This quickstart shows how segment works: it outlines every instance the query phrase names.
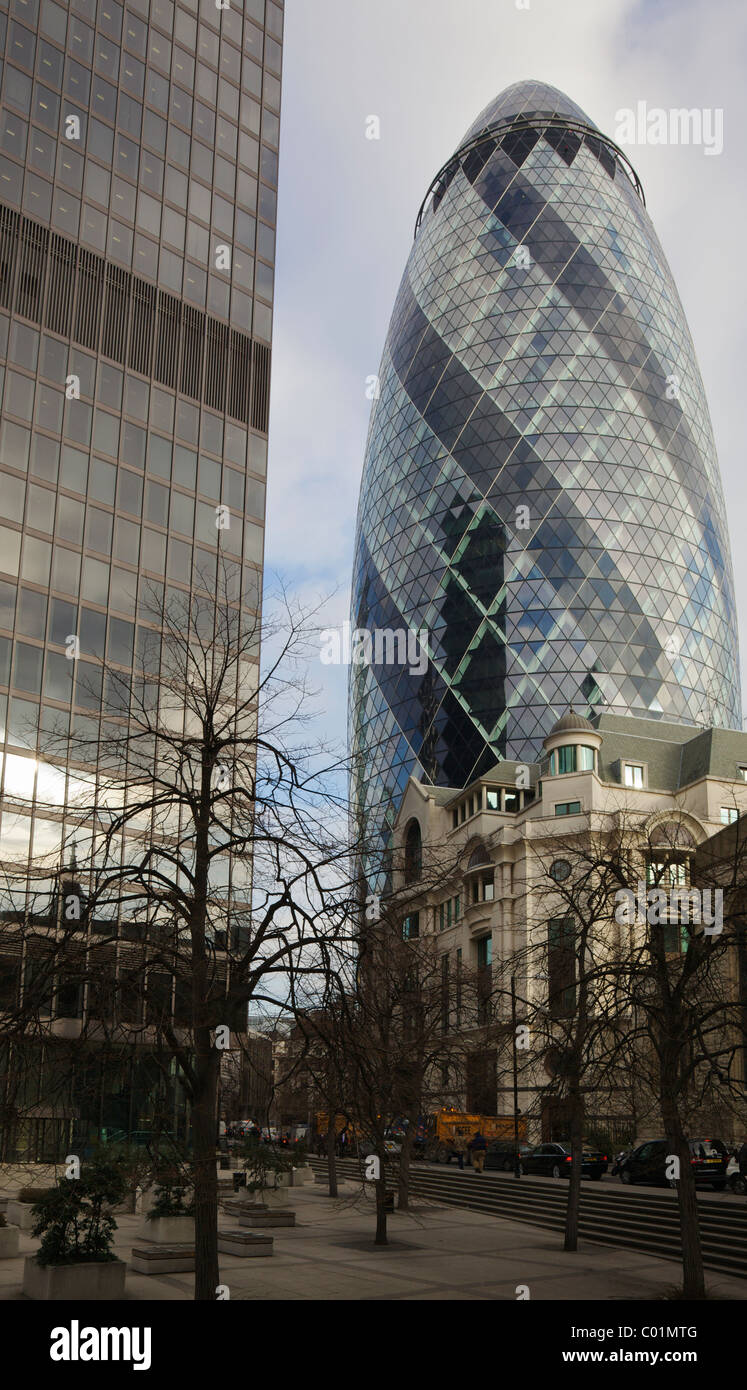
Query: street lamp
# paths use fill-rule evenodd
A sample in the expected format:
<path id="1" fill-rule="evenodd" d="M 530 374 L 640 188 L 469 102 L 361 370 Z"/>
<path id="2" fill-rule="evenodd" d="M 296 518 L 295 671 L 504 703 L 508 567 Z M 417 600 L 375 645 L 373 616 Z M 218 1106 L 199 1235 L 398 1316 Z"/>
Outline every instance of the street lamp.
<path id="1" fill-rule="evenodd" d="M 519 1117 L 518 1094 L 518 1068 L 517 1045 L 516 1000 L 515 977 L 512 973 L 511 980 L 512 1041 L 513 1077 L 514 1121 L 514 1177 L 521 1178 L 521 1167 L 519 1153 Z"/>

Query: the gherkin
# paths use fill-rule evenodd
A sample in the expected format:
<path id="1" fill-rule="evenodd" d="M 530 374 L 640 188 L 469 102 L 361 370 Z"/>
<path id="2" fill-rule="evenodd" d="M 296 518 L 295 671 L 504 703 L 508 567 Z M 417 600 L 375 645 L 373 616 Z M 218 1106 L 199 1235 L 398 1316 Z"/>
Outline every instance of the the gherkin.
<path id="1" fill-rule="evenodd" d="M 370 427 L 360 496 L 352 602 L 352 625 L 368 629 L 427 629 L 429 662 L 423 673 L 393 662 L 352 666 L 350 697 L 351 753 L 359 760 L 354 792 L 368 829 L 382 835 L 410 773 L 440 785 L 461 786 L 503 757 L 531 762 L 554 720 L 568 707 L 741 727 L 735 607 L 725 510 L 706 398 L 685 316 L 634 171 L 621 153 L 562 92 L 530 80 L 510 87 L 481 113 L 428 191 L 391 319 Z"/>

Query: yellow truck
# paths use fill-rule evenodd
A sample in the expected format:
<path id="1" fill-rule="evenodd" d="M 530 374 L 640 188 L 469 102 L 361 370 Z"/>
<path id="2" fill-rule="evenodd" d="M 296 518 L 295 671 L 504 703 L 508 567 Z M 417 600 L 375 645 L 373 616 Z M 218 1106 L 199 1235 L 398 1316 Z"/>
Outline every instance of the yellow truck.
<path id="1" fill-rule="evenodd" d="M 457 1111 L 445 1108 L 422 1118 L 416 1138 L 416 1151 L 419 1155 L 440 1163 L 448 1163 L 457 1154 L 461 1141 L 466 1145 L 479 1131 L 489 1143 L 496 1139 L 512 1141 L 515 1133 L 513 1116 L 490 1116 Z M 518 1135 L 519 1141 L 526 1140 L 527 1124 L 525 1118 L 519 1118 Z"/>

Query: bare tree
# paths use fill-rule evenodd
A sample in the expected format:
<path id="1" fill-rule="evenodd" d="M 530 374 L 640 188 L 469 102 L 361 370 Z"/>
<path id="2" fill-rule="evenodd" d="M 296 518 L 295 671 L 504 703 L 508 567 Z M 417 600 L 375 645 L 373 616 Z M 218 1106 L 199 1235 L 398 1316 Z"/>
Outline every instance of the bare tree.
<path id="1" fill-rule="evenodd" d="M 704 1275 L 688 1137 L 708 1097 L 744 1105 L 743 1080 L 736 1064 L 740 1043 L 738 996 L 729 982 L 736 935 L 727 920 L 719 931 L 711 930 L 690 872 L 696 844 L 679 812 L 655 821 L 620 810 L 598 818 L 597 825 L 581 836 L 555 836 L 544 852 L 534 888 L 534 928 L 522 953 L 503 967 L 524 975 L 523 1013 L 535 1033 L 534 1076 L 540 1098 L 562 1098 L 573 1152 L 564 1248 L 577 1248 L 582 1142 L 590 1097 L 606 1091 L 623 1111 L 630 1093 L 624 1077 L 634 1071 L 640 1109 L 661 1122 L 673 1164 L 681 1232 L 684 1296 L 704 1297 Z M 730 875 L 735 903 L 746 877 L 743 853 L 720 875 Z M 551 1062 L 552 1079 L 542 1081 L 535 1066 L 538 1057 Z M 569 872 L 560 883 L 552 875 L 560 855 Z"/>
<path id="2" fill-rule="evenodd" d="M 98 697 L 104 716 L 99 726 L 70 742 L 64 731 L 49 736 L 49 761 L 68 753 L 80 763 L 80 791 L 68 824 L 77 846 L 78 905 L 65 951 L 80 950 L 87 987 L 85 1029 L 113 1046 L 135 1038 L 175 1063 L 190 1108 L 196 1224 L 195 1298 L 214 1301 L 218 1282 L 216 1136 L 220 1054 L 245 1027 L 249 1001 L 294 1008 L 310 980 L 324 975 L 332 946 L 345 927 L 334 893 L 345 880 L 349 864 L 341 801 L 331 778 L 340 765 L 307 737 L 312 708 L 305 673 L 311 618 L 290 606 L 263 626 L 266 666 L 259 674 L 259 620 L 239 606 L 235 571 L 226 563 L 199 584 L 191 596 L 153 591 L 141 610 L 143 624 L 132 673 L 109 666 L 97 668 L 91 698 Z M 109 938 L 88 929 L 102 920 L 110 924 Z M 117 971 L 104 949 L 117 942 Z"/>

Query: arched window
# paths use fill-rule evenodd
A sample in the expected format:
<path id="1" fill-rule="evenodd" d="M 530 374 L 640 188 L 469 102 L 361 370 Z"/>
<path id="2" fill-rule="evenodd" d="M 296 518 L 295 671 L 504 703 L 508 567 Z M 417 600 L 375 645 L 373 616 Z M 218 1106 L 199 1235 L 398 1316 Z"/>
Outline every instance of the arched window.
<path id="1" fill-rule="evenodd" d="M 487 865 L 492 865 L 492 861 L 489 854 L 484 846 L 478 846 L 470 856 L 467 867 L 469 870 Z"/>
<path id="2" fill-rule="evenodd" d="M 422 871 L 422 837 L 418 820 L 412 819 L 407 827 L 405 843 L 405 882 L 410 883 L 420 878 Z"/>

